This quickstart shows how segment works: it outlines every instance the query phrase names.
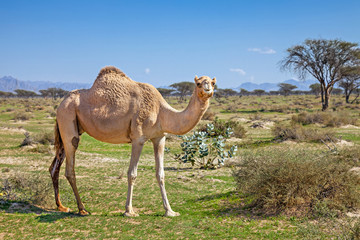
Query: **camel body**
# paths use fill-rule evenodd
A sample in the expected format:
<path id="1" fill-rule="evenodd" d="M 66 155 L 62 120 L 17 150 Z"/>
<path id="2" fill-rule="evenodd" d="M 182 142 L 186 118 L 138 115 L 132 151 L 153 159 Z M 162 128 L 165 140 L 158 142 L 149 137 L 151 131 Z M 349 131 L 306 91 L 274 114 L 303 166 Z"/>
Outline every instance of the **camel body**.
<path id="1" fill-rule="evenodd" d="M 101 70 L 91 89 L 72 91 L 59 106 L 57 112 L 57 122 L 55 128 L 55 141 L 56 155 L 49 170 L 53 181 L 56 203 L 59 210 L 66 212 L 70 210 L 61 204 L 58 188 L 58 178 L 61 165 L 66 156 L 66 176 L 74 192 L 77 202 L 80 214 L 84 215 L 88 214 L 83 205 L 77 190 L 74 166 L 75 162 L 75 153 L 79 143 L 79 136 L 85 132 L 100 141 L 116 144 L 123 143 L 132 143 L 132 151 L 128 175 L 128 193 L 125 216 L 137 216 L 132 207 L 132 197 L 133 187 L 137 174 L 137 167 L 141 151 L 144 144 L 149 139 L 153 142 L 154 148 L 156 168 L 156 176 L 161 190 L 166 216 L 175 216 L 180 215 L 172 210 L 166 197 L 163 160 L 166 133 L 183 134 L 191 130 L 200 120 L 209 105 L 209 98 L 213 95 L 213 91 L 216 80 L 208 77 L 195 78 L 196 87 L 187 108 L 182 111 L 178 111 L 169 106 L 157 89 L 148 84 L 133 81 L 117 68 L 113 67 L 106 67 Z"/>

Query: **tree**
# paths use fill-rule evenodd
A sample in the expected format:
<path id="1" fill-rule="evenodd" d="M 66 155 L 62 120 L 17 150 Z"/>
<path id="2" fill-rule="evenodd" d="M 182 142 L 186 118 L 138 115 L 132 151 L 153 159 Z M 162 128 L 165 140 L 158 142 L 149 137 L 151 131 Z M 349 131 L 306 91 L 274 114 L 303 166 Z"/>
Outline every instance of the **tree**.
<path id="1" fill-rule="evenodd" d="M 219 88 L 217 89 L 215 94 L 219 96 L 220 97 L 224 96 L 226 99 L 228 96 L 232 96 L 237 95 L 237 92 L 231 89 L 221 89 Z"/>
<path id="2" fill-rule="evenodd" d="M 185 95 L 191 95 L 194 89 L 195 85 L 194 83 L 190 82 L 182 82 L 178 83 L 175 83 L 169 86 L 175 89 L 180 95 L 180 99 L 183 100 Z"/>
<path id="3" fill-rule="evenodd" d="M 11 92 L 8 92 L 0 91 L 0 97 L 11 97 L 15 95 Z"/>
<path id="4" fill-rule="evenodd" d="M 68 91 L 64 90 L 60 88 L 49 88 L 45 90 L 39 90 L 40 94 L 44 97 L 50 97 L 54 99 L 58 98 L 62 98 L 63 97 L 67 94 L 68 94 Z"/>
<path id="5" fill-rule="evenodd" d="M 346 103 L 350 103 L 349 99 L 351 94 L 354 92 L 358 92 L 360 91 L 355 91 L 360 88 L 360 66 L 355 67 L 345 68 L 343 70 L 343 74 L 344 76 L 339 83 L 338 86 L 344 89 L 344 91 L 346 102 Z M 354 103 L 359 96 L 359 94 L 357 94 L 357 95 L 353 101 L 351 103 L 352 103 Z"/>
<path id="6" fill-rule="evenodd" d="M 251 93 L 247 90 L 243 88 L 241 88 L 240 91 L 240 95 L 242 96 L 246 96 L 250 94 Z"/>
<path id="7" fill-rule="evenodd" d="M 24 97 L 28 98 L 30 97 L 34 97 L 38 96 L 35 92 L 21 89 L 16 89 L 15 91 L 17 95 L 17 97 Z"/>
<path id="8" fill-rule="evenodd" d="M 312 83 L 309 87 L 310 89 L 310 92 L 314 94 L 316 96 L 318 96 L 321 92 L 321 85 L 319 83 L 315 83 L 313 85 Z"/>
<path id="9" fill-rule="evenodd" d="M 335 83 L 341 80 L 343 77 L 341 70 L 342 69 L 347 66 L 354 66 L 359 64 L 360 60 L 360 50 L 357 43 L 353 43 L 339 40 L 308 39 L 301 45 L 297 45 L 287 49 L 287 56 L 280 62 L 281 70 L 289 69 L 297 73 L 302 80 L 309 74 L 319 81 L 321 88 L 321 92 L 322 110 L 324 111 L 328 108 L 330 95 Z"/>
<path id="10" fill-rule="evenodd" d="M 291 92 L 293 90 L 297 88 L 297 86 L 291 84 L 285 83 L 281 83 L 277 85 L 279 86 L 279 92 L 283 94 L 285 96 L 289 95 Z"/>
<path id="11" fill-rule="evenodd" d="M 157 89 L 163 97 L 166 97 L 172 95 L 170 94 L 176 90 L 173 89 L 161 88 L 157 88 Z"/>
<path id="12" fill-rule="evenodd" d="M 265 93 L 265 90 L 261 89 L 255 89 L 254 91 L 253 89 L 253 94 L 255 94 L 259 96 L 260 96 Z"/>

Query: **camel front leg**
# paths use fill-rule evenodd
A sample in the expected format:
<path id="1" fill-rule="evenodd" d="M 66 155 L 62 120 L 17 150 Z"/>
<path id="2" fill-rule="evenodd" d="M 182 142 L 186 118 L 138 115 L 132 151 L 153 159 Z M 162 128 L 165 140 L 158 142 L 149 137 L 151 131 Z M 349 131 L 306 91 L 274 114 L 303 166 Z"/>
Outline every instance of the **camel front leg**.
<path id="1" fill-rule="evenodd" d="M 125 208 L 126 208 L 124 215 L 128 217 L 135 217 L 139 216 L 138 214 L 134 212 L 132 205 L 132 201 L 133 189 L 137 175 L 137 168 L 140 156 L 143 146 L 144 143 L 141 141 L 133 141 L 132 145 L 132 149 L 130 165 L 128 171 L 128 190 L 126 204 Z"/>
<path id="2" fill-rule="evenodd" d="M 172 210 L 167 197 L 165 186 L 165 182 L 164 163 L 164 155 L 165 141 L 165 137 L 166 136 L 158 138 L 152 139 L 154 149 L 156 168 L 156 176 L 161 192 L 163 204 L 165 211 L 165 216 L 169 216 L 172 217 L 181 215 L 179 213 Z"/>

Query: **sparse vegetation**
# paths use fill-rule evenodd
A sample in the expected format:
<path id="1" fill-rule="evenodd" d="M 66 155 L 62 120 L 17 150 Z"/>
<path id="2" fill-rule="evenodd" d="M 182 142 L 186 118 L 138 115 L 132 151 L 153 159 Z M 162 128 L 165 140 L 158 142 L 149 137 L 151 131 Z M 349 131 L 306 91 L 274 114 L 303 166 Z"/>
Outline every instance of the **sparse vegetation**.
<path id="1" fill-rule="evenodd" d="M 18 121 L 24 121 L 29 120 L 32 116 L 29 112 L 23 111 L 15 111 L 14 113 L 13 120 Z"/>
<path id="2" fill-rule="evenodd" d="M 295 123 L 299 123 L 305 125 L 319 123 L 319 124 L 323 124 L 328 127 L 338 127 L 350 124 L 352 125 L 356 125 L 357 123 L 357 119 L 352 117 L 346 112 L 317 112 L 313 113 L 303 112 L 295 116 L 294 114 L 292 117 L 292 121 Z"/>
<path id="3" fill-rule="evenodd" d="M 359 103 L 345 104 L 342 96 L 333 94 L 329 112 L 324 113 L 323 120 L 318 121 L 316 115 L 321 106 L 319 100 L 312 95 L 290 95 L 285 97 L 280 95 L 244 96 L 236 96 L 220 97 L 211 101 L 210 110 L 218 119 L 202 121 L 196 131 L 208 123 L 214 123 L 214 130 L 224 133 L 225 125 L 231 127 L 235 133 L 235 126 L 240 126 L 241 132 L 246 132 L 246 138 L 233 136 L 225 141 L 224 150 L 229 151 L 232 145 L 239 145 L 236 157 L 226 160 L 224 166 L 211 171 L 198 168 L 189 168 L 190 164 L 180 164 L 173 159 L 174 153 L 181 154 L 181 139 L 173 135 L 168 136 L 167 146 L 171 151 L 165 154 L 165 171 L 168 194 L 174 210 L 180 212 L 182 216 L 172 219 L 160 217 L 163 213 L 163 208 L 159 200 L 159 192 L 154 173 L 154 163 L 153 148 L 150 142 L 145 143 L 138 170 L 138 178 L 133 203 L 141 217 L 129 219 L 122 216 L 127 191 L 126 174 L 131 153 L 129 144 L 114 145 L 96 141 L 86 133 L 82 135 L 76 158 L 76 173 L 80 187 L 79 191 L 87 208 L 93 215 L 81 218 L 76 215 L 76 206 L 72 190 L 64 176 L 65 162 L 60 172 L 61 199 L 64 205 L 72 209 L 72 213 L 62 213 L 55 211 L 52 188 L 48 193 L 46 184 L 52 184 L 48 169 L 53 158 L 52 145 L 54 119 L 48 117 L 59 104 L 59 100 L 39 98 L 0 98 L 0 189 L 4 189 L 4 183 L 13 184 L 14 179 L 22 177 L 26 189 L 37 188 L 38 195 L 47 197 L 36 201 L 31 194 L 22 195 L 20 187 L 12 192 L 17 194 L 9 202 L 4 191 L 0 192 L 0 239 L 4 233 L 5 239 L 61 238 L 133 238 L 144 239 L 159 237 L 158 230 L 162 231 L 162 238 L 172 239 L 181 237 L 190 239 L 199 236 L 203 238 L 226 239 L 234 237 L 252 239 L 264 238 L 277 239 L 314 239 L 349 238 L 357 236 L 356 218 L 347 217 L 348 212 L 356 214 L 357 208 L 354 204 L 351 208 L 351 197 L 347 197 L 350 202 L 344 209 L 339 197 L 324 198 L 308 208 L 306 194 L 286 203 L 278 194 L 279 208 L 265 208 L 260 205 L 250 205 L 256 202 L 254 198 L 248 197 L 234 186 L 236 182 L 231 173 L 236 166 L 249 156 L 258 161 L 284 162 L 294 160 L 298 169 L 303 170 L 308 166 L 312 166 L 309 159 L 313 158 L 313 164 L 319 164 L 321 156 L 330 166 L 326 166 L 325 171 L 306 179 L 298 186 L 304 186 L 307 180 L 314 179 L 322 174 L 328 176 L 329 168 L 339 172 L 342 169 L 351 169 L 350 177 L 358 175 L 360 164 L 360 133 L 359 122 L 355 122 L 359 117 Z M 274 141 L 275 136 L 271 128 L 273 125 L 288 128 L 298 128 L 317 137 L 295 139 Z M 170 96 L 166 98 L 173 107 L 178 109 L 186 107 L 189 97 L 185 96 L 180 106 L 177 97 Z M 31 117 L 28 121 L 13 121 L 14 112 L 29 110 Z M 333 117 L 342 123 L 330 128 L 326 121 Z M 18 147 L 25 140 L 24 132 L 29 132 L 29 147 Z M 337 119 L 336 115 L 343 116 L 354 121 L 349 124 Z M 274 177 L 281 173 L 284 177 L 287 167 L 272 172 Z M 308 115 L 302 117 L 309 120 L 291 120 L 304 112 Z M 301 177 L 294 173 L 295 179 L 288 177 L 294 186 Z M 296 208 L 292 203 L 301 202 L 305 199 L 303 207 Z M 237 106 L 237 111 L 225 111 L 231 105 Z M 330 131 L 332 140 L 323 144 L 321 140 L 325 141 Z M 335 179 L 332 183 L 337 182 L 340 174 L 334 173 Z M 272 212 L 280 212 L 280 215 L 267 216 Z M 42 230 L 51 227 L 52 231 Z M 279 193 L 286 190 L 280 188 Z M 341 190 L 346 188 L 336 187 Z M 260 166 L 259 171 L 264 169 Z"/>
<path id="4" fill-rule="evenodd" d="M 247 206 L 266 214 L 278 214 L 282 212 L 291 215 L 331 216 L 337 216 L 342 212 L 358 208 L 360 203 L 360 194 L 359 190 L 360 184 L 360 176 L 351 171 L 349 165 L 341 161 L 341 156 L 328 152 L 320 153 L 297 149 L 295 150 L 276 148 L 275 149 L 252 153 L 245 153 L 241 155 L 241 160 L 234 172 L 234 176 L 237 182 L 237 191 L 245 197 L 245 202 Z"/>
<path id="5" fill-rule="evenodd" d="M 320 129 L 306 128 L 301 125 L 295 124 L 290 125 L 276 124 L 273 128 L 272 130 L 274 137 L 275 140 L 285 141 L 286 140 L 292 140 L 300 142 L 313 142 L 332 141 L 336 141 L 336 139 L 333 132 L 329 130 Z"/>

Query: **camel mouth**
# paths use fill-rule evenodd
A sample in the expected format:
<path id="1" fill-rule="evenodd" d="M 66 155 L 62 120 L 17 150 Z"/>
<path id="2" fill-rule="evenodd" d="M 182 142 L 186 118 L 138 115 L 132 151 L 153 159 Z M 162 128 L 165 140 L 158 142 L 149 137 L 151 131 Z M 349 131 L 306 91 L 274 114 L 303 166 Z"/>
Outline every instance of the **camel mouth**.
<path id="1" fill-rule="evenodd" d="M 210 90 L 205 90 L 204 88 L 204 92 L 207 94 L 210 94 L 214 91 Z"/>

